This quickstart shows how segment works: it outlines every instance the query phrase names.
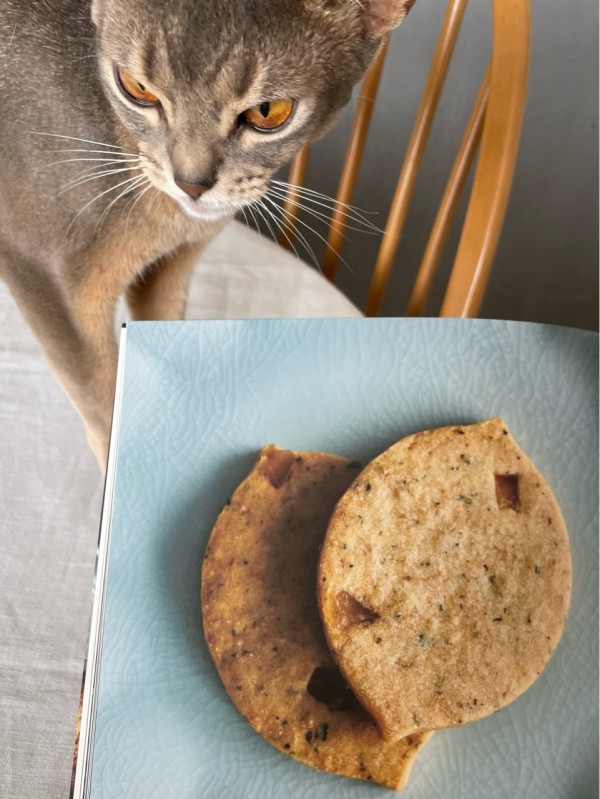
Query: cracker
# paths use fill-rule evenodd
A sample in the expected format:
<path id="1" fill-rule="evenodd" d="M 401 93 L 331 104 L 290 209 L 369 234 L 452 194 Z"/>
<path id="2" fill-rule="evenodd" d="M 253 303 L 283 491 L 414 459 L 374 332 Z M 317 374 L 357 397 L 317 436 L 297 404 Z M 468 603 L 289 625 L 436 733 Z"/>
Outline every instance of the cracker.
<path id="1" fill-rule="evenodd" d="M 221 513 L 209 538 L 202 573 L 202 605 L 205 639 L 230 699 L 258 733 L 281 751 L 315 768 L 379 783 L 399 790 L 405 783 L 414 758 L 428 734 L 418 732 L 397 743 L 383 742 L 374 723 L 357 701 L 336 668 L 325 641 L 315 595 L 316 570 L 320 546 L 334 505 L 359 472 L 358 465 L 336 456 L 305 452 L 294 453 L 271 446 L 263 448 L 255 465 Z"/>
<path id="2" fill-rule="evenodd" d="M 370 711 L 386 740 L 395 740 L 421 729 L 431 730 L 463 724 L 484 717 L 511 702 L 531 685 L 544 668 L 559 641 L 567 613 L 571 589 L 571 563 L 567 530 L 557 503 L 548 484 L 513 439 L 501 418 L 481 423 L 430 430 L 404 438 L 369 464 L 337 505 L 328 528 L 319 564 L 319 601 L 327 639 L 339 667 L 362 704 Z"/>

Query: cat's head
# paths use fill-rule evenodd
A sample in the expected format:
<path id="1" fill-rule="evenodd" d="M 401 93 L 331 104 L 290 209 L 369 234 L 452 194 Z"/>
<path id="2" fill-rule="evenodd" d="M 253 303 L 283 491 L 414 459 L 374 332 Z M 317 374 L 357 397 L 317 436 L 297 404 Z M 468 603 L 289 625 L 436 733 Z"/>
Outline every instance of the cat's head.
<path id="1" fill-rule="evenodd" d="M 402 20 L 415 0 L 92 0 L 92 13 L 96 28 L 101 82 L 119 121 L 124 140 L 141 155 L 143 168 L 153 185 L 176 200 L 191 217 L 216 219 L 258 199 L 265 191 L 273 172 L 328 128 L 370 62 L 383 35 Z"/>

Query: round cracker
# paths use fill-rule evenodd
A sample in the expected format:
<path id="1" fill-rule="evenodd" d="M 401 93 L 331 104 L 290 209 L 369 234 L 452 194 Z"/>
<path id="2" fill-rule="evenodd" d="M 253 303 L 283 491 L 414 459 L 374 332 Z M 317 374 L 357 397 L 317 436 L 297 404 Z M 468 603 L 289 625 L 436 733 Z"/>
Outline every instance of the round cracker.
<path id="1" fill-rule="evenodd" d="M 501 418 L 481 423 L 430 430 L 404 438 L 369 464 L 337 505 L 326 534 L 319 565 L 319 602 L 327 639 L 338 665 L 355 693 L 375 719 L 385 739 L 394 740 L 420 729 L 438 729 L 477 720 L 508 704 L 531 685 L 544 668 L 560 638 L 567 613 L 571 588 L 571 563 L 567 531 L 557 503 L 547 483 L 513 439 Z"/>
<path id="2" fill-rule="evenodd" d="M 325 640 L 314 591 L 319 550 L 333 506 L 359 472 L 359 465 L 340 457 L 316 453 L 293 453 L 270 446 L 263 449 L 253 469 L 221 513 L 210 536 L 203 565 L 201 596 L 205 639 L 229 697 L 255 730 L 281 751 L 313 767 L 356 778 L 371 780 L 396 789 L 403 786 L 417 751 L 429 734 L 420 732 L 394 744 L 383 742 L 374 723 L 351 693 L 334 664 Z"/>

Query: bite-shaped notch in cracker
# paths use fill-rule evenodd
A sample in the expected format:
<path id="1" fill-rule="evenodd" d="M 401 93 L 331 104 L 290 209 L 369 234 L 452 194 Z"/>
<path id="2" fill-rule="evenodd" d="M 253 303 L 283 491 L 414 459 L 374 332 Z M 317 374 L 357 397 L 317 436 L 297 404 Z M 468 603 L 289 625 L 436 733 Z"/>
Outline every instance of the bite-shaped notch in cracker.
<path id="1" fill-rule="evenodd" d="M 369 464 L 337 504 L 323 545 L 318 574 L 318 596 L 326 635 L 336 662 L 361 703 L 370 711 L 385 738 L 392 741 L 420 729 L 437 729 L 476 720 L 508 704 L 531 685 L 544 668 L 560 638 L 567 613 L 571 588 L 571 562 L 567 531 L 557 503 L 548 484 L 513 439 L 502 419 L 493 419 L 483 423 L 430 430 L 403 439 Z M 356 598 L 371 616 L 367 623 L 349 623 L 353 616 L 340 613 L 340 596 Z"/>
<path id="2" fill-rule="evenodd" d="M 271 446 L 263 448 L 252 471 L 237 489 L 211 531 L 202 572 L 202 610 L 206 641 L 228 695 L 253 728 L 282 752 L 312 767 L 398 789 L 405 785 L 414 758 L 430 733 L 421 732 L 398 742 L 383 742 L 373 721 L 365 712 L 335 665 L 325 641 L 315 595 L 315 581 L 319 551 L 333 506 L 359 473 L 359 465 L 337 456 L 306 452 L 294 453 Z"/>

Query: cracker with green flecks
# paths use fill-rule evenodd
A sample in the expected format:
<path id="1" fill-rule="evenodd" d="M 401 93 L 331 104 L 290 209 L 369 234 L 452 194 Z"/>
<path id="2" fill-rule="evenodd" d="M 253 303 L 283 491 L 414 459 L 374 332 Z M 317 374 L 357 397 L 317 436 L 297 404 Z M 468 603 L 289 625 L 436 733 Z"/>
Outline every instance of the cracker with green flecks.
<path id="1" fill-rule="evenodd" d="M 559 641 L 567 613 L 571 589 L 571 563 L 567 529 L 550 487 L 517 444 L 500 418 L 481 423 L 430 430 L 403 439 L 369 463 L 337 505 L 329 525 L 320 560 L 318 578 L 319 603 L 328 642 L 337 663 L 358 698 L 375 719 L 385 740 L 396 740 L 420 729 L 438 729 L 477 720 L 510 703 L 531 685 L 544 668 Z"/>
<path id="2" fill-rule="evenodd" d="M 235 706 L 262 736 L 281 751 L 313 767 L 356 778 L 371 780 L 396 789 L 403 787 L 417 751 L 430 734 L 418 732 L 399 742 L 383 742 L 374 723 L 357 701 L 336 668 L 325 641 L 315 595 L 315 578 L 319 551 L 332 508 L 359 472 L 358 465 L 336 456 L 313 453 L 294 453 L 271 446 L 263 448 L 255 465 L 221 513 L 209 538 L 202 573 L 202 605 L 205 639 L 225 687 Z"/>

